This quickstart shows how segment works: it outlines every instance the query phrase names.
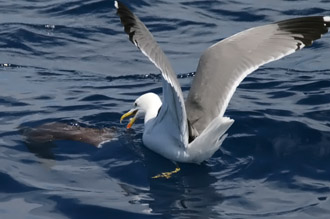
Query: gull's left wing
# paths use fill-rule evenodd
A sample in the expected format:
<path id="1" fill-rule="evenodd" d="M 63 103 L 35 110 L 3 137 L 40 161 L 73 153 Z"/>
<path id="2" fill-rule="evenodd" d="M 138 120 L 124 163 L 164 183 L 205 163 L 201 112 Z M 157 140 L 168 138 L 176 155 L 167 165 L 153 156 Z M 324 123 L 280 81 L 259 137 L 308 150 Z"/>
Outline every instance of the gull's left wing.
<path id="1" fill-rule="evenodd" d="M 117 9 L 117 14 L 120 18 L 122 24 L 123 24 L 125 32 L 129 35 L 129 39 L 135 46 L 139 48 L 144 55 L 148 57 L 151 62 L 161 71 L 163 79 L 163 103 L 158 116 L 157 117 L 158 120 L 167 119 L 173 122 L 178 122 L 172 127 L 168 127 L 169 129 L 173 128 L 179 130 L 170 130 L 174 133 L 180 133 L 180 136 L 173 136 L 181 138 L 180 142 L 184 142 L 183 148 L 188 145 L 188 126 L 183 96 L 181 88 L 176 75 L 173 70 L 170 63 L 162 50 L 158 45 L 154 38 L 145 25 L 141 22 L 139 18 L 132 13 L 125 5 L 118 1 L 115 1 L 115 6 Z"/>
<path id="2" fill-rule="evenodd" d="M 236 34 L 221 41 L 213 45 L 204 52 L 201 57 L 197 69 L 196 74 L 189 92 L 186 103 L 187 116 L 192 129 L 201 134 L 206 127 L 217 117 L 222 117 L 227 107 L 230 100 L 241 81 L 248 75 L 262 65 L 279 59 L 305 47 L 311 45 L 313 41 L 319 39 L 321 35 L 327 33 L 330 26 L 330 16 L 316 16 L 314 17 L 305 17 L 286 20 L 249 29 Z"/>

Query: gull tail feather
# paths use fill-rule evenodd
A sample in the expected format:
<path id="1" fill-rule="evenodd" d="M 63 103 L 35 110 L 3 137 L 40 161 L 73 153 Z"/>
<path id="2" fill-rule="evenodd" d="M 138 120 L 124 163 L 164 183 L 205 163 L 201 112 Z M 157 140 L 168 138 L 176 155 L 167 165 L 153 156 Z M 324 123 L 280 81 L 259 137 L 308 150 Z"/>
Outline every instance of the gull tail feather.
<path id="1" fill-rule="evenodd" d="M 188 149 L 188 154 L 191 156 L 192 162 L 200 163 L 209 158 L 218 150 L 223 142 L 227 136 L 226 132 L 231 126 L 233 124 L 234 120 L 227 117 L 217 117 L 211 122 L 201 134 L 189 144 Z"/>

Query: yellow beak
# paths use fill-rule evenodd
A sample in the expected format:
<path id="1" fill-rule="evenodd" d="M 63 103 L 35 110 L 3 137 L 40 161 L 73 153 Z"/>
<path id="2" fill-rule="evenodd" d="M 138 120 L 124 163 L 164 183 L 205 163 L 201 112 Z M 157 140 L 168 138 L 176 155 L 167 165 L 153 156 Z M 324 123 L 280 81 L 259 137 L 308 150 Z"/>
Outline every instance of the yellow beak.
<path id="1" fill-rule="evenodd" d="M 130 118 L 129 123 L 127 125 L 127 129 L 131 128 L 131 127 L 134 123 L 136 120 L 136 116 L 138 111 L 137 109 L 133 109 L 123 115 L 122 116 L 120 119 L 120 124 L 122 121 L 122 120 L 128 117 L 133 116 L 133 118 Z"/>

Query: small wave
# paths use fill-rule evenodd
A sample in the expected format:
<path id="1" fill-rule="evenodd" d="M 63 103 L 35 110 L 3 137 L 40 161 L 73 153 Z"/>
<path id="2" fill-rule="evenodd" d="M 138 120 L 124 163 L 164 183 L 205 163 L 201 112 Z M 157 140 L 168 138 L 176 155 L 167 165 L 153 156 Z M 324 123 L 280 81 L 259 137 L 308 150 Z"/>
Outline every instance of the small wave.
<path id="1" fill-rule="evenodd" d="M 39 12 L 43 14 L 62 15 L 68 16 L 79 15 L 94 14 L 92 13 L 108 12 L 109 9 L 113 8 L 113 2 L 111 1 L 97 0 L 87 0 L 83 2 L 83 3 L 79 1 L 63 2 L 59 4 L 58 3 L 45 6 L 44 7 L 39 9 Z"/>
<path id="2" fill-rule="evenodd" d="M 151 73 L 149 74 L 140 74 L 134 75 L 116 76 L 107 76 L 106 79 L 110 81 L 121 80 L 138 80 L 149 79 L 153 79 L 160 80 L 162 77 L 160 73 L 158 74 Z M 185 73 L 179 74 L 178 73 L 177 78 L 187 78 L 194 77 L 195 73 L 193 72 L 191 73 Z"/>

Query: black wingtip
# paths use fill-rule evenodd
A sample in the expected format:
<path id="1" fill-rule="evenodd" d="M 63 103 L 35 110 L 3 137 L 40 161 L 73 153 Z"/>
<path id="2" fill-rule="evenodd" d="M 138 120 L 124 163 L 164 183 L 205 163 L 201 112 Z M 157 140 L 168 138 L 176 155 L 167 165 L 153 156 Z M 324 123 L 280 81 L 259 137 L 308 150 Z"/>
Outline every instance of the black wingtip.
<path id="1" fill-rule="evenodd" d="M 133 41 L 133 37 L 136 31 L 132 30 L 135 25 L 136 25 L 136 19 L 137 19 L 133 13 L 122 3 L 120 1 L 116 1 L 115 0 L 114 5 L 117 10 L 117 13 L 116 13 L 120 18 L 121 22 L 124 27 L 124 31 L 129 35 L 129 39 L 133 44 L 137 44 Z"/>
<path id="2" fill-rule="evenodd" d="M 313 17 L 308 17 L 296 18 L 277 22 L 278 25 L 281 30 L 292 33 L 294 36 L 295 34 L 294 39 L 300 41 L 297 45 L 297 50 L 302 49 L 301 44 L 305 45 L 303 46 L 308 46 L 312 45 L 313 41 L 314 41 L 318 39 L 322 37 L 320 36 L 328 32 L 328 28 L 330 27 L 330 17 L 326 16 L 315 16 Z"/>

